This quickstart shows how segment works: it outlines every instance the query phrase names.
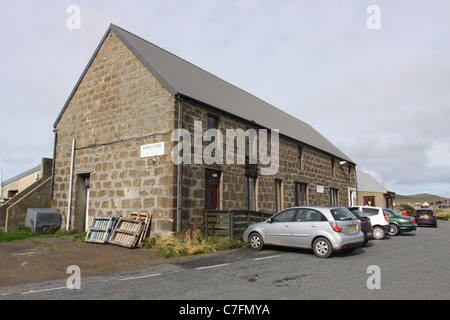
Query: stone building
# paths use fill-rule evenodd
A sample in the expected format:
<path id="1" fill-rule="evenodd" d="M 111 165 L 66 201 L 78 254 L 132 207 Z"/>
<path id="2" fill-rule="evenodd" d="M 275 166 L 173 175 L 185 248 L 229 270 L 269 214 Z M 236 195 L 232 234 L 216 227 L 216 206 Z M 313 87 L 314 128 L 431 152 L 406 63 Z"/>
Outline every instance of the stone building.
<path id="1" fill-rule="evenodd" d="M 365 206 L 374 206 L 388 208 L 393 208 L 394 204 L 394 200 L 396 196 L 396 193 L 388 190 L 386 188 L 370 175 L 361 171 L 357 170 L 356 174 L 357 180 L 358 204 Z"/>
<path id="2" fill-rule="evenodd" d="M 174 55 L 121 28 L 112 24 L 105 34 L 54 124 L 55 140 L 55 165 L 53 179 L 53 207 L 58 210 L 71 228 L 83 229 L 94 216 L 121 216 L 133 211 L 152 213 L 152 233 L 157 234 L 165 230 L 173 231 L 185 225 L 202 226 L 204 210 L 239 210 L 246 209 L 270 213 L 298 204 L 317 205 L 341 204 L 346 205 L 356 200 L 355 163 L 309 125 Z"/>

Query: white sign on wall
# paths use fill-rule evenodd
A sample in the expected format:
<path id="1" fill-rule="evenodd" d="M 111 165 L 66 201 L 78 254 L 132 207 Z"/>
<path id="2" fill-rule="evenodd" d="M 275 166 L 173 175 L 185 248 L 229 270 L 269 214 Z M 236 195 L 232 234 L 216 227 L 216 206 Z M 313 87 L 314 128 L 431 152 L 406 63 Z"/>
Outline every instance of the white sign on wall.
<path id="1" fill-rule="evenodd" d="M 324 193 L 324 186 L 321 186 L 317 185 L 317 193 Z"/>
<path id="2" fill-rule="evenodd" d="M 144 145 L 141 146 L 140 155 L 141 158 L 156 156 L 163 155 L 165 154 L 165 143 L 163 142 L 158 142 L 160 143 L 156 143 Z"/>

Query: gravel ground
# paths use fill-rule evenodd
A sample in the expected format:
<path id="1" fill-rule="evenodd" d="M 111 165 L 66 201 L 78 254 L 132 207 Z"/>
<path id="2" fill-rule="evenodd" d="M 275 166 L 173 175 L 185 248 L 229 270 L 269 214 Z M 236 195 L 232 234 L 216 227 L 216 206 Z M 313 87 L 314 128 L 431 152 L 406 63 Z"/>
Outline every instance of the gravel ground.
<path id="1" fill-rule="evenodd" d="M 0 287 L 23 283 L 60 279 L 69 277 L 72 273 L 67 273 L 67 268 L 71 265 L 77 265 L 80 269 L 82 275 L 95 275 L 129 270 L 164 263 L 173 262 L 180 259 L 166 259 L 156 256 L 151 250 L 135 248 L 131 249 L 109 244 L 101 244 L 81 242 L 73 242 L 72 236 L 64 239 L 39 237 L 41 238 L 28 239 L 17 243 L 0 243 Z"/>

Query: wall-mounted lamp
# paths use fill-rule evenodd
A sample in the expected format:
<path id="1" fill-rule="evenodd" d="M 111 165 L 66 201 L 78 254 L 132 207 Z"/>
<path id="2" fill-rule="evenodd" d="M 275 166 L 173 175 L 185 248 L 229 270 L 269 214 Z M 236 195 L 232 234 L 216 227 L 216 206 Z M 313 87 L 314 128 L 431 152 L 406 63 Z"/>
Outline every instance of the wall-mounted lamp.
<path id="1" fill-rule="evenodd" d="M 347 161 L 340 161 L 340 163 L 339 161 L 340 165 L 344 165 L 348 163 Z"/>

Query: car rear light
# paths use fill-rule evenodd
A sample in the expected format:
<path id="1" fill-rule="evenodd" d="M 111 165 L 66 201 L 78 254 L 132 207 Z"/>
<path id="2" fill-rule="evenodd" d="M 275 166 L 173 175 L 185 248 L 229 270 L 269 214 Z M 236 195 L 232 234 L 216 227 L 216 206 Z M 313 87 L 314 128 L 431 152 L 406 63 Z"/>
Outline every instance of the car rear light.
<path id="1" fill-rule="evenodd" d="M 414 215 L 416 218 L 418 216 L 417 212 L 415 212 Z"/>
<path id="2" fill-rule="evenodd" d="M 385 221 L 389 223 L 389 221 L 386 215 L 383 214 Z"/>
<path id="3" fill-rule="evenodd" d="M 330 225 L 335 232 L 341 232 L 341 229 L 338 223 L 334 223 L 330 222 Z"/>
<path id="4" fill-rule="evenodd" d="M 360 220 L 360 225 L 363 226 L 363 222 L 361 221 Z"/>
<path id="5" fill-rule="evenodd" d="M 437 215 L 433 212 L 432 216 L 435 217 Z"/>
<path id="6" fill-rule="evenodd" d="M 412 224 L 415 223 L 415 219 L 411 219 L 408 221 Z"/>

